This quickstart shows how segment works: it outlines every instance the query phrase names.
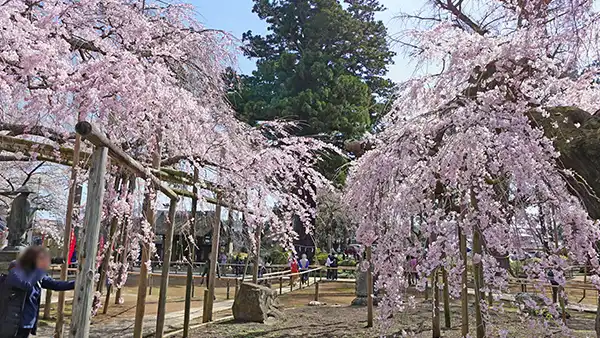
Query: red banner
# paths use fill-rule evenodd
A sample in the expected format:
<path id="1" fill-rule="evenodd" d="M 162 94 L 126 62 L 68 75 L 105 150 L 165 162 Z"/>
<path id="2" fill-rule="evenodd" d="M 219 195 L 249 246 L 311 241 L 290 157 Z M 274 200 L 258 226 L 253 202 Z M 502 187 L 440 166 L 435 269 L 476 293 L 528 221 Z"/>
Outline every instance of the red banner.
<path id="1" fill-rule="evenodd" d="M 69 257 L 68 261 L 69 265 L 72 261 L 72 258 L 74 253 L 76 241 L 75 236 L 73 229 L 71 231 L 69 253 L 68 257 Z"/>

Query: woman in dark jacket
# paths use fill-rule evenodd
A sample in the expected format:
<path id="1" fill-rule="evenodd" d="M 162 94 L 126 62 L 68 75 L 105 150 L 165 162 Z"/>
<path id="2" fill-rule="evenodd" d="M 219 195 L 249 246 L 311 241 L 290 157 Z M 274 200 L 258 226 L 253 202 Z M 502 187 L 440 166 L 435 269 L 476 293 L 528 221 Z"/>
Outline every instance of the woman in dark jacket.
<path id="1" fill-rule="evenodd" d="M 2 309 L 0 313 L 0 338 L 11 337 L 27 337 L 31 334 L 35 335 L 37 326 L 42 288 L 57 291 L 74 290 L 74 281 L 57 281 L 47 276 L 47 270 L 50 266 L 50 255 L 47 249 L 38 246 L 34 246 L 26 249 L 20 256 L 16 263 L 11 268 L 5 281 Z"/>

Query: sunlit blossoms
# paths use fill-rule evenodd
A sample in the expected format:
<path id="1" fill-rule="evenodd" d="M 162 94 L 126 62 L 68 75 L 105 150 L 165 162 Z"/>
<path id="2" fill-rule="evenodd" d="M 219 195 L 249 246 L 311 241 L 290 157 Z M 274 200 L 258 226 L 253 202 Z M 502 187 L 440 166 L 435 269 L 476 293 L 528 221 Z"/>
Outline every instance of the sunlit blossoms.
<path id="1" fill-rule="evenodd" d="M 317 141 L 296 138 L 280 133 L 276 140 L 266 137 L 262 129 L 253 128 L 238 121 L 224 99 L 226 87 L 223 80 L 226 67 L 232 65 L 235 45 L 226 33 L 206 28 L 199 23 L 191 6 L 154 1 L 93 0 L 53 2 L 32 2 L 17 0 L 1 2 L 0 8 L 0 132 L 4 135 L 40 141 L 55 146 L 57 159 L 73 146 L 75 124 L 82 119 L 90 122 L 130 155 L 147 166 L 201 166 L 214 175 L 204 178 L 222 192 L 222 200 L 242 211 L 248 225 L 255 228 L 269 222 L 271 236 L 289 247 L 294 236 L 291 219 L 296 216 L 308 226 L 316 207 L 309 202 L 317 189 L 327 186 L 325 179 L 310 167 L 317 161 L 316 151 L 327 146 Z M 113 253 L 129 253 L 130 259 L 138 260 L 141 243 L 153 245 L 154 226 L 145 220 L 137 223 L 127 221 L 135 205 L 124 189 L 109 188 L 103 215 L 106 230 L 113 219 L 117 220 L 116 238 L 127 230 L 130 240 L 127 247 L 115 245 Z M 108 278 L 119 286 L 124 283 L 128 262 L 109 264 Z M 156 192 L 145 185 L 145 191 L 135 193 L 139 205 L 146 192 L 151 200 L 156 200 Z M 115 238 L 108 238 L 98 257 L 100 261 L 104 251 L 113 245 Z M 35 160 L 35 149 L 31 149 L 31 160 Z M 82 150 L 90 150 L 85 142 Z"/>
<path id="2" fill-rule="evenodd" d="M 460 292 L 463 265 L 459 249 L 459 232 L 466 235 L 469 248 L 474 248 L 469 263 L 482 268 L 482 292 L 497 294 L 507 290 L 509 273 L 501 263 L 509 258 L 524 259 L 532 246 L 547 248 L 539 253 L 540 260 L 525 260 L 527 278 L 539 280 L 539 286 L 552 278 L 562 286 L 565 282 L 564 273 L 568 265 L 589 264 L 598 272 L 598 258 L 595 244 L 600 238 L 599 226 L 588 215 L 580 200 L 570 191 L 565 176 L 574 174 L 561 169 L 557 164 L 560 155 L 552 141 L 531 117 L 535 111 L 548 118 L 548 111 L 557 106 L 574 106 L 594 112 L 599 92 L 591 80 L 596 73 L 587 68 L 596 57 L 593 43 L 597 35 L 597 14 L 592 9 L 592 1 L 574 0 L 568 1 L 533 0 L 529 1 L 475 1 L 484 13 L 494 13 L 489 17 L 471 19 L 458 16 L 462 8 L 439 6 L 441 21 L 426 29 L 409 32 L 418 62 L 436 66 L 440 71 L 410 80 L 403 85 L 393 111 L 384 123 L 385 131 L 380 134 L 378 148 L 366 153 L 353 168 L 347 198 L 359 227 L 358 236 L 361 242 L 374 246 L 374 264 L 378 288 L 386 290 L 380 312 L 383 319 L 404 306 L 407 283 L 403 269 L 409 256 L 420 257 L 419 274 L 424 279 L 443 267 L 448 272 L 451 291 L 456 297 Z M 557 315 L 556 308 L 547 301 L 550 313 Z M 477 251 L 476 237 L 480 237 L 481 253 Z M 489 315 L 483 302 L 484 319 Z"/>

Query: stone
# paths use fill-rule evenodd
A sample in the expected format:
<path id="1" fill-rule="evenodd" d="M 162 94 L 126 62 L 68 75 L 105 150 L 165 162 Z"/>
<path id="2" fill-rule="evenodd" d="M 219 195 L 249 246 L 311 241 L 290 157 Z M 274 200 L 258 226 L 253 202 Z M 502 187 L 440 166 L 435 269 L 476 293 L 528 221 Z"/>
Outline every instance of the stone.
<path id="1" fill-rule="evenodd" d="M 316 301 L 310 301 L 308 304 L 308 306 L 323 306 L 327 304 L 322 302 Z"/>
<path id="2" fill-rule="evenodd" d="M 279 310 L 281 306 L 277 299 L 277 291 L 261 285 L 246 282 L 241 284 L 240 288 L 234 302 L 232 310 L 235 320 L 239 322 L 251 322 L 264 323 L 271 317 L 278 318 L 282 316 L 282 312 Z"/>

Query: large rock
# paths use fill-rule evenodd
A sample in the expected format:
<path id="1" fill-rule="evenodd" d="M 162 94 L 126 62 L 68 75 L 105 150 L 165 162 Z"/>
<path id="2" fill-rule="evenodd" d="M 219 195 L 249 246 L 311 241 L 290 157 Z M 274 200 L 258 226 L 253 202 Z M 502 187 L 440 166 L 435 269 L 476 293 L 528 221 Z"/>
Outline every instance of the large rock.
<path id="1" fill-rule="evenodd" d="M 233 309 L 233 315 L 236 321 L 245 322 L 253 322 L 264 323 L 270 317 L 280 317 L 282 313 L 278 310 L 280 306 L 277 300 L 277 293 L 276 291 L 264 286 L 252 283 L 242 283 L 234 302 Z"/>

